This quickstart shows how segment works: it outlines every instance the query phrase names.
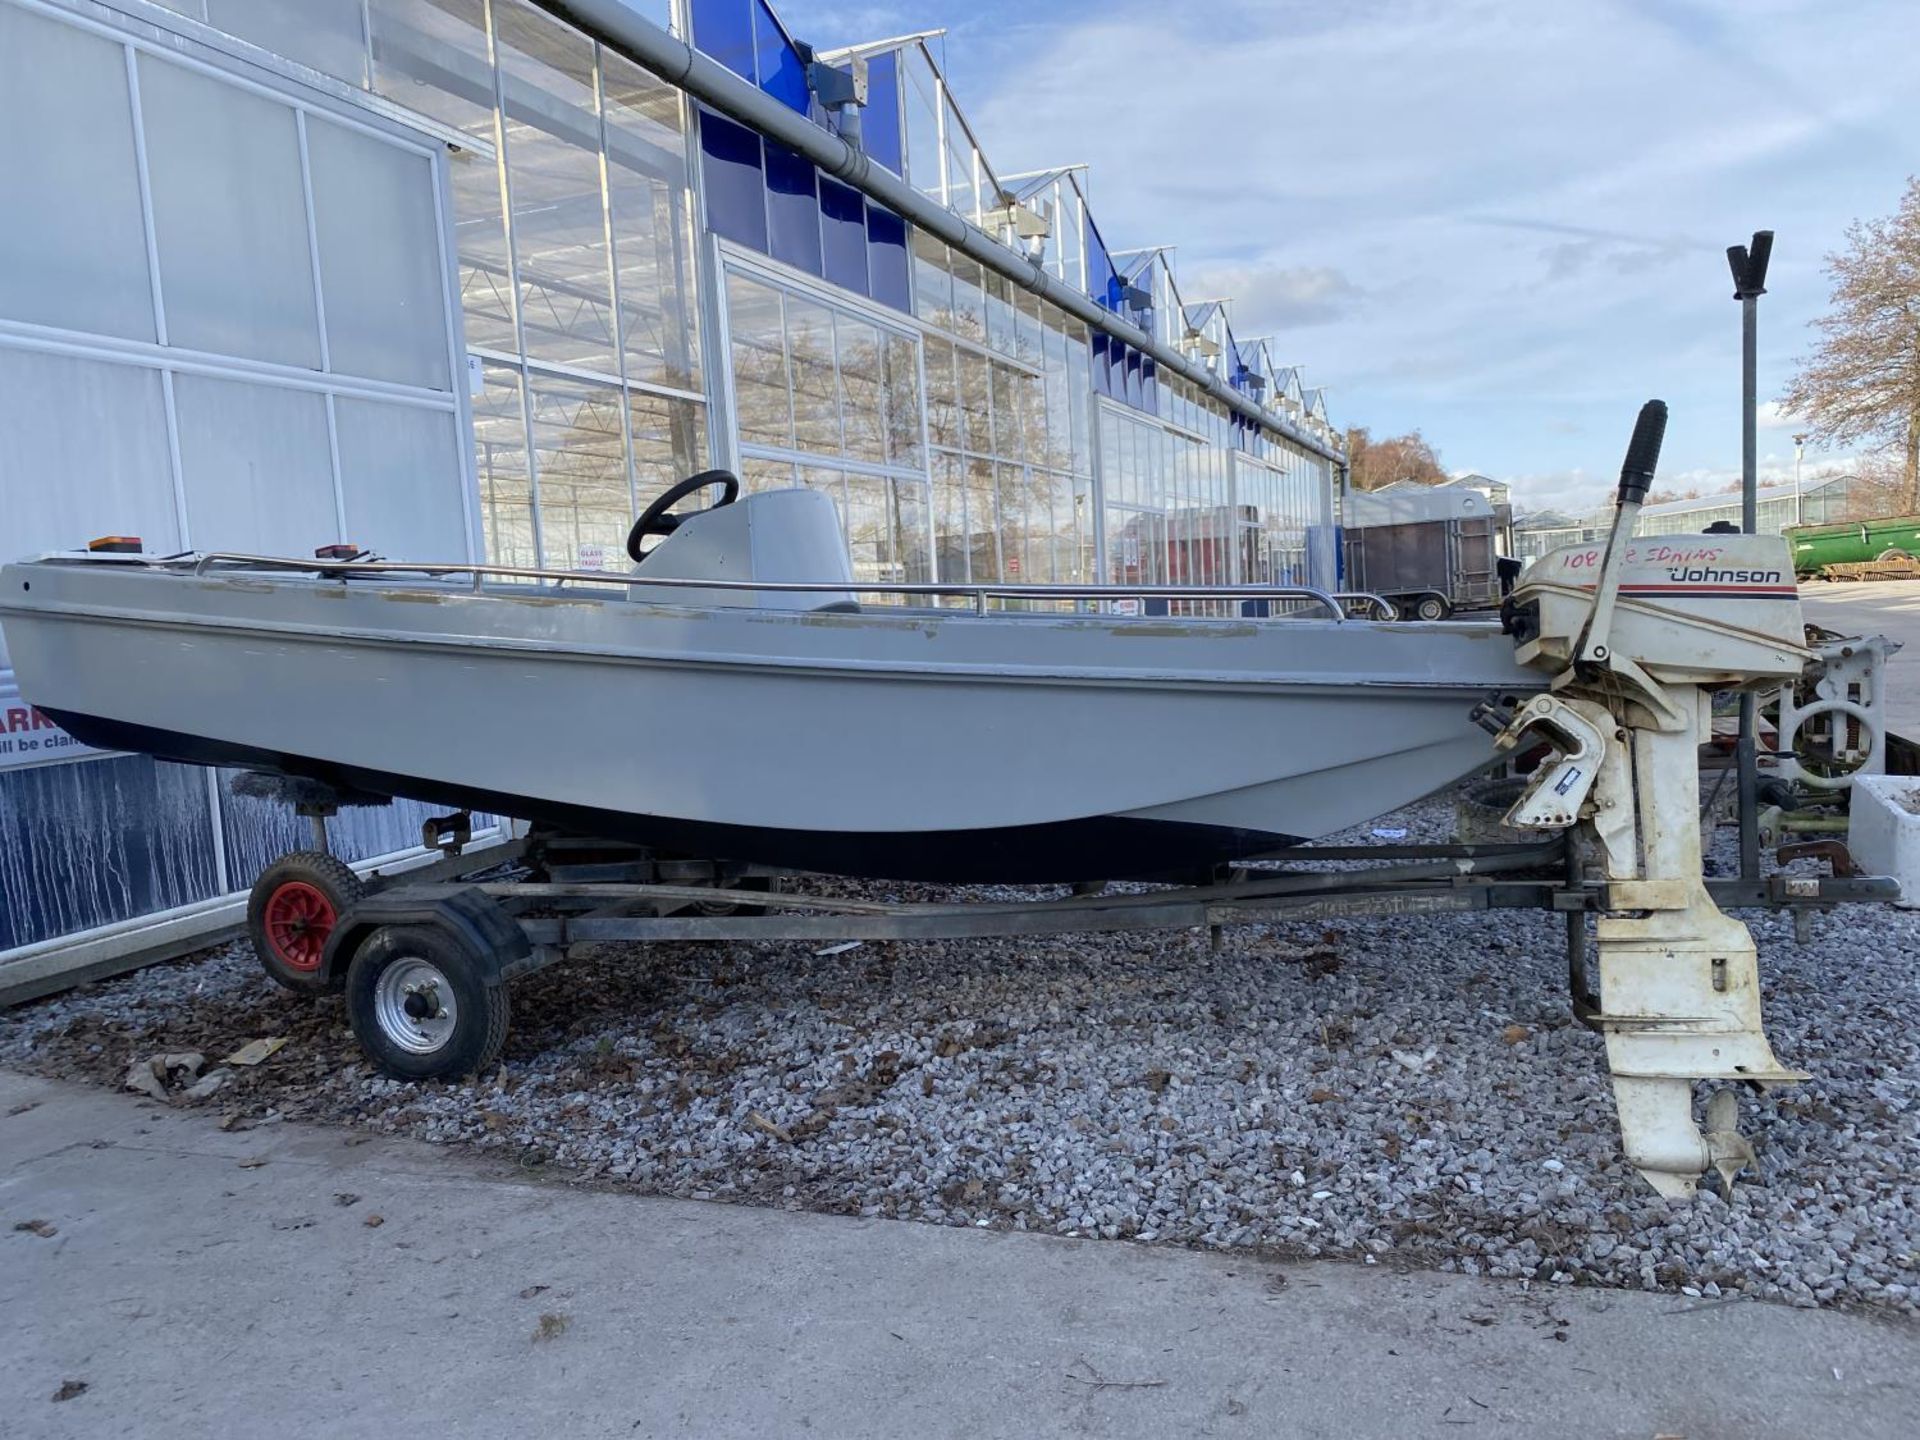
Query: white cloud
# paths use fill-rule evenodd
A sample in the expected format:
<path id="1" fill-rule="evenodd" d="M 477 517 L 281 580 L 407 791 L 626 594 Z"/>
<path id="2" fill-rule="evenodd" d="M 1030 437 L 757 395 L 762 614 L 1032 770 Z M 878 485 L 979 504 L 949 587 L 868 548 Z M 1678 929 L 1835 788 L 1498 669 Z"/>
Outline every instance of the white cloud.
<path id="1" fill-rule="evenodd" d="M 1892 208 L 1920 143 L 1920 113 L 1888 56 L 1920 49 L 1920 7 L 1842 0 L 1816 7 L 1772 3 L 1756 24 L 1741 0 L 1702 0 L 1677 16 L 1642 0 L 1546 6 L 1531 0 L 1360 0 L 1335 7 L 1225 0 L 1198 6 L 1117 0 L 1054 26 L 1034 19 L 999 71 L 969 70 L 958 94 L 995 165 L 1006 172 L 1088 160 L 1094 209 L 1109 245 L 1175 244 L 1185 290 L 1237 292 L 1236 330 L 1280 332 L 1282 353 L 1336 390 L 1340 420 L 1389 434 L 1420 427 L 1450 464 L 1564 489 L 1613 470 L 1640 400 L 1659 394 L 1673 406 L 1667 461 L 1688 471 L 1738 467 L 1739 308 L 1731 303 L 1724 247 L 1766 224 L 1780 235 L 1762 314 L 1761 395 L 1777 397 L 1828 290 L 1818 262 L 1854 216 Z M 1770 405 L 1762 423 L 1791 434 L 1792 422 Z"/>
<path id="2" fill-rule="evenodd" d="M 1180 271 L 1182 294 L 1191 300 L 1231 297 L 1232 322 L 1237 333 L 1247 337 L 1325 323 L 1350 313 L 1362 298 L 1362 292 L 1334 266 L 1253 264 L 1212 262 Z"/>

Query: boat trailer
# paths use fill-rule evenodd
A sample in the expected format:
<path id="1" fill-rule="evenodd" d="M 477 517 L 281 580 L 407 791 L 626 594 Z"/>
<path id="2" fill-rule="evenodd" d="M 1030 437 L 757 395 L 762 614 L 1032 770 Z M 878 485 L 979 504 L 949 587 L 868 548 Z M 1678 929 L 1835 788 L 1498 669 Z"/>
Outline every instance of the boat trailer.
<path id="1" fill-rule="evenodd" d="M 362 880 L 332 855 L 312 850 L 281 857 L 256 884 L 250 909 L 255 946 L 273 977 L 306 993 L 345 992 L 350 1024 L 367 1055 L 384 1073 L 415 1080 L 467 1075 L 495 1063 L 508 1031 L 511 983 L 566 959 L 578 946 L 697 941 L 818 945 L 1187 930 L 1220 947 L 1227 928 L 1380 916 L 1531 909 L 1563 915 L 1571 1013 L 1607 1038 L 1629 1156 L 1664 1195 L 1685 1196 L 1709 1165 L 1728 1177 L 1753 1155 L 1730 1121 L 1731 1091 L 1709 1111 L 1710 1133 L 1690 1142 L 1692 1080 L 1702 1078 L 1770 1084 L 1800 1077 L 1773 1064 L 1761 1033 L 1752 940 L 1716 907 L 1784 909 L 1803 917 L 1839 904 L 1897 897 L 1892 880 L 1852 875 L 1841 857 L 1831 874 L 1705 879 L 1686 917 L 1703 905 L 1719 922 L 1704 954 L 1683 958 L 1656 921 L 1620 918 L 1623 905 L 1645 900 L 1597 871 L 1591 847 L 1571 829 L 1539 840 L 1505 843 L 1291 847 L 1230 867 L 1203 883 L 1081 885 L 1033 898 L 908 902 L 827 893 L 845 881 L 657 855 L 618 843 L 543 834 L 471 854 L 484 869 L 458 881 Z M 1696 959 L 1705 983 L 1657 990 L 1665 959 Z M 441 833 L 459 835 L 465 824 L 440 821 Z"/>

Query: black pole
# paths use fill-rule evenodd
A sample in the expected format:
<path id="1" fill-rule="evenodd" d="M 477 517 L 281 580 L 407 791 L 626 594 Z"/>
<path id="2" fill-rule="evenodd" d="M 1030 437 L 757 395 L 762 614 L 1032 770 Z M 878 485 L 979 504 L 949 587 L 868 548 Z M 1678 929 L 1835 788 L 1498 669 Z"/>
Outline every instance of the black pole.
<path id="1" fill-rule="evenodd" d="M 1742 528 L 1747 533 L 1757 532 L 1757 303 L 1764 290 L 1774 232 L 1756 231 L 1749 246 L 1730 246 L 1727 253 L 1735 286 L 1734 297 L 1742 305 Z M 1757 770 L 1758 697 L 1750 691 L 1742 693 L 1736 759 L 1737 769 L 1740 870 L 1742 880 L 1755 881 L 1759 878 L 1759 855 Z"/>

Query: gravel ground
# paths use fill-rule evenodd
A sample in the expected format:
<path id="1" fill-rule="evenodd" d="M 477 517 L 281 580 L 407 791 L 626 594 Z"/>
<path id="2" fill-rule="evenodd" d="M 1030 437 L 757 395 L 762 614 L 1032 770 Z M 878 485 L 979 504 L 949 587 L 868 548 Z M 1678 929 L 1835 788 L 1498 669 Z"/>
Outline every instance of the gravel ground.
<path id="1" fill-rule="evenodd" d="M 1813 945 L 1795 946 L 1787 919 L 1757 920 L 1771 1037 L 1784 1061 L 1815 1072 L 1812 1082 L 1742 1105 L 1761 1163 L 1732 1193 L 1668 1206 L 1621 1162 L 1601 1039 L 1569 1021 L 1558 919 L 1520 912 L 1285 925 L 1231 932 L 1219 955 L 1194 934 L 867 945 L 829 956 L 803 945 L 604 946 L 518 984 L 504 1064 L 472 1083 L 408 1086 L 377 1077 L 360 1058 L 337 1000 L 305 1001 L 276 990 L 239 945 L 0 1015 L 0 1065 L 119 1084 L 131 1062 L 161 1052 L 202 1050 L 211 1064 L 251 1038 L 288 1036 L 286 1047 L 203 1102 L 238 1127 L 298 1117 L 493 1149 L 591 1181 L 662 1193 L 965 1224 L 1424 1265 L 1475 1274 L 1918 1311 L 1920 1296 L 1920 914 L 1874 905 L 1819 919 Z M 1416 840 L 1447 837 L 1452 809 L 1433 803 L 1389 820 Z"/>

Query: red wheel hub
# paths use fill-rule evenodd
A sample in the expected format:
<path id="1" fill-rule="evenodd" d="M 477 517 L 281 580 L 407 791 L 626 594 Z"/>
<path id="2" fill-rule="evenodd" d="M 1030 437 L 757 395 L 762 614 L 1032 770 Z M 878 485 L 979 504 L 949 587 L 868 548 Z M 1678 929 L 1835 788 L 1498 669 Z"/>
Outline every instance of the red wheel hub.
<path id="1" fill-rule="evenodd" d="M 304 881 L 290 880 L 277 887 L 269 897 L 264 910 L 264 931 L 275 958 L 292 970 L 311 973 L 320 967 L 326 942 L 337 920 L 337 911 L 329 897 L 317 887 Z"/>

